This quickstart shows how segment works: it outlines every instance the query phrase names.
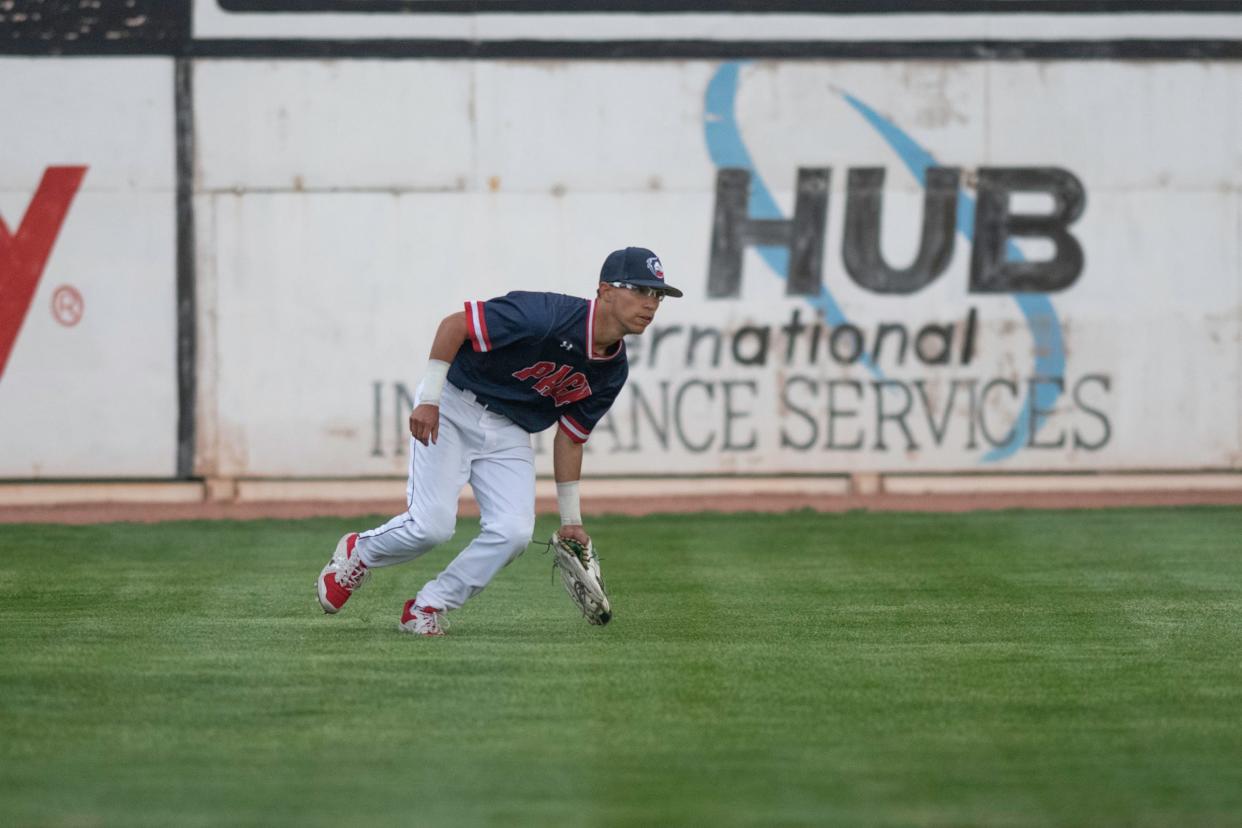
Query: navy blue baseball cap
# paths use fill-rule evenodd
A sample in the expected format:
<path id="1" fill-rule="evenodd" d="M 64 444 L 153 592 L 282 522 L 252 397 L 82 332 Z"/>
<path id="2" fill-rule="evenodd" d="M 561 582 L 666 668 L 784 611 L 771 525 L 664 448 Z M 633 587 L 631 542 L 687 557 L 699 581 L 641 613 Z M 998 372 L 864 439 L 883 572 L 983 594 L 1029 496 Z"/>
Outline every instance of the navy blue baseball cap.
<path id="1" fill-rule="evenodd" d="M 657 289 L 672 297 L 683 297 L 682 291 L 664 282 L 664 270 L 659 258 L 649 249 L 638 247 L 628 247 L 622 250 L 615 250 L 607 256 L 602 267 L 599 282 L 620 282 Z"/>

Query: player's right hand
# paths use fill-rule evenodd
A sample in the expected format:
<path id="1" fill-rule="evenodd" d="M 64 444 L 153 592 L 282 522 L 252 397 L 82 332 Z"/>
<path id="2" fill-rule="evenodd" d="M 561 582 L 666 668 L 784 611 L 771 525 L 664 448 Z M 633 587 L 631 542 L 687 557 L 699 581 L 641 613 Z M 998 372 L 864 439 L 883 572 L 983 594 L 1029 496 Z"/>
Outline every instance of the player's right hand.
<path id="1" fill-rule="evenodd" d="M 590 538 L 581 524 L 571 524 L 561 526 L 556 533 L 563 539 L 573 540 L 585 546 L 591 543 Z"/>
<path id="2" fill-rule="evenodd" d="M 423 445 L 433 444 L 438 440 L 439 409 L 438 405 L 423 403 L 414 408 L 409 418 L 410 434 Z"/>

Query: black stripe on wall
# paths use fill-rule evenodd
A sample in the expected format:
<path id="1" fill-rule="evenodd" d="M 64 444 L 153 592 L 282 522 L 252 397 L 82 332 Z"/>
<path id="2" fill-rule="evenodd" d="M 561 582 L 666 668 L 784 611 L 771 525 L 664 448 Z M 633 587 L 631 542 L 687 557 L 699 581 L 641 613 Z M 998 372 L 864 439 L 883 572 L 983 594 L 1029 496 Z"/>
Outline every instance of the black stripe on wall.
<path id="1" fill-rule="evenodd" d="M 105 44 L 81 42 L 50 47 L 33 43 L 0 43 L 0 54 L 57 57 L 155 56 L 252 59 L 443 59 L 682 60 L 686 59 L 893 60 L 1211 60 L 1230 61 L 1242 59 L 1242 39 L 1127 39 L 1058 41 L 984 40 L 908 41 L 755 41 L 669 40 L 617 40 L 603 41 L 511 40 L 505 41 L 433 40 L 203 39 L 175 48 L 158 48 L 136 43 Z"/>
<path id="2" fill-rule="evenodd" d="M 1162 13 L 1234 13 L 1242 11 L 1235 0 L 1092 0 L 967 0 L 951 3 L 940 0 L 526 0 L 218 0 L 219 7 L 230 12 L 257 13 L 474 14 L 499 13 L 621 13 L 792 14 L 852 15 L 877 14 L 1139 14 Z"/>
<path id="3" fill-rule="evenodd" d="M 252 59 L 545 59 L 601 60 L 772 59 L 803 60 L 825 59 L 878 60 L 1242 60 L 1242 40 L 1164 40 L 1142 39 L 1071 41 L 954 40 L 950 41 L 728 41 L 698 40 L 532 41 L 412 40 L 316 40 L 222 39 L 194 41 L 189 48 L 194 57 Z"/>
<path id="4" fill-rule="evenodd" d="M 195 470 L 196 408 L 196 289 L 195 238 L 193 195 L 194 120 L 193 115 L 193 64 L 189 58 L 175 60 L 174 84 L 176 172 L 176 358 L 178 401 L 176 475 L 179 479 L 193 478 Z"/>
<path id="5" fill-rule="evenodd" d="M 451 59 L 510 60 L 533 59 L 591 60 L 781 59 L 796 60 L 1103 60 L 1232 61 L 1242 59 L 1242 39 L 1133 39 L 1054 41 L 986 40 L 911 41 L 785 41 L 625 40 L 596 41 L 514 40 L 502 41 L 378 39 L 346 40 L 204 39 L 174 49 L 131 43 L 106 44 L 90 43 L 62 44 L 54 48 L 32 43 L 0 44 L 0 55 L 55 57 L 163 56 L 232 59 Z"/>

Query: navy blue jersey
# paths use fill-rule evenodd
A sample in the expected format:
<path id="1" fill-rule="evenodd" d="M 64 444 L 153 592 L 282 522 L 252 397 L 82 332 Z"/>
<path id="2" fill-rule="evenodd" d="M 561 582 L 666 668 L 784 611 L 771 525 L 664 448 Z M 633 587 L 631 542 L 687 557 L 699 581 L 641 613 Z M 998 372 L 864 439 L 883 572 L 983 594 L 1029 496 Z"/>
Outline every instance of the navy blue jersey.
<path id="1" fill-rule="evenodd" d="M 612 404 L 629 375 L 623 339 L 607 354 L 593 354 L 594 301 L 552 293 L 515 291 L 495 299 L 465 303 L 468 338 L 453 359 L 447 379 L 457 387 L 472 391 L 489 409 L 501 413 L 531 433 L 542 431 L 556 422 L 567 437 L 582 444 Z"/>

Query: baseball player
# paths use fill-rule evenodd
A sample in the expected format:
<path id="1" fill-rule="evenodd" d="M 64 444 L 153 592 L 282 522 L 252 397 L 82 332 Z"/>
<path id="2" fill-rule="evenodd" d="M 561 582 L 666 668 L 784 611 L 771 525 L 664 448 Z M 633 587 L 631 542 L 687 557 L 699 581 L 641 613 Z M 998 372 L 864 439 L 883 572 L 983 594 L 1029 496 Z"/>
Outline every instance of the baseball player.
<path id="1" fill-rule="evenodd" d="M 647 248 L 631 247 L 610 253 L 604 261 L 595 299 L 588 300 L 554 293 L 516 291 L 491 300 L 466 302 L 464 310 L 445 317 L 438 327 L 409 422 L 411 436 L 406 511 L 374 530 L 345 534 L 318 579 L 318 598 L 325 613 L 336 614 L 369 576 L 372 569 L 410 561 L 449 539 L 454 534 L 459 492 L 469 480 L 481 512 L 481 533 L 437 576 L 404 605 L 400 629 L 418 635 L 444 635 L 444 613 L 460 607 L 524 550 L 533 536 L 535 492 L 534 456 L 529 435 L 559 425 L 553 444 L 553 464 L 562 526 L 558 535 L 586 544 L 589 540 L 580 515 L 579 484 L 584 444 L 623 386 L 628 374 L 624 335 L 642 333 L 652 321 L 662 299 L 683 293 L 665 282 L 661 260 Z"/>

